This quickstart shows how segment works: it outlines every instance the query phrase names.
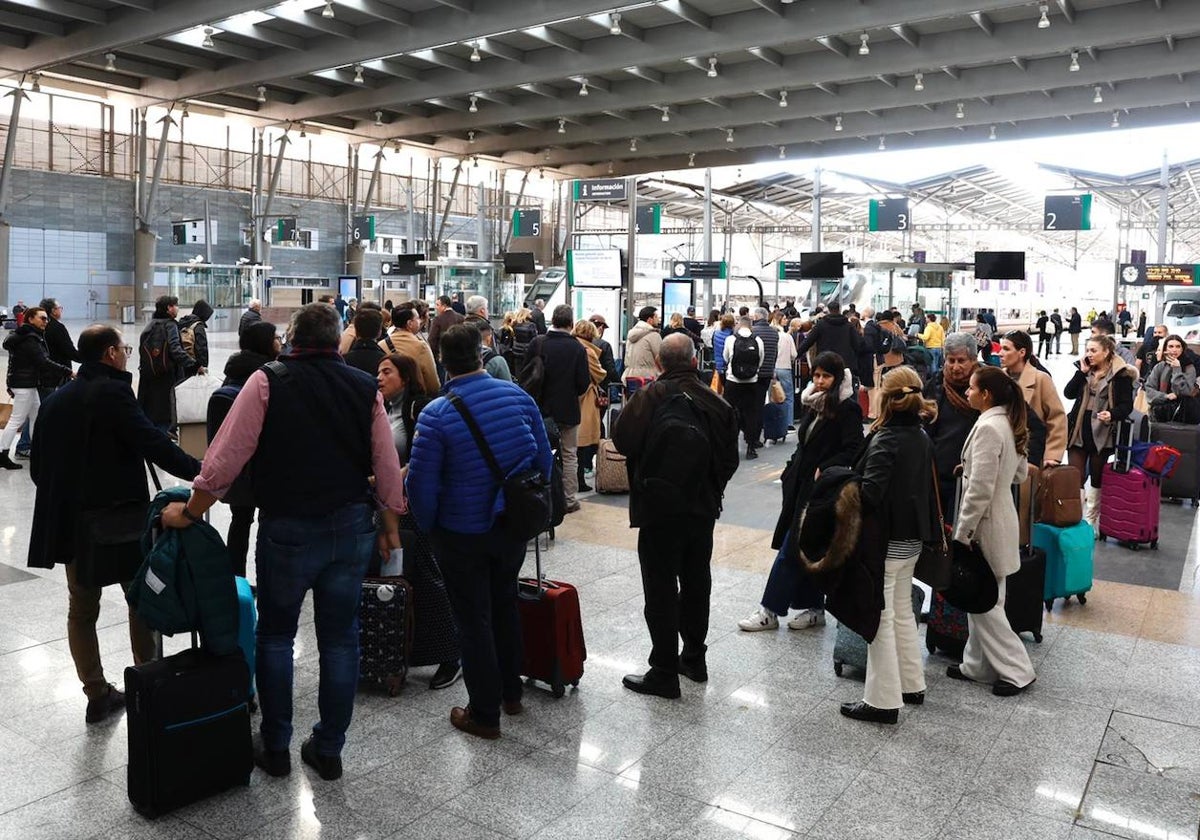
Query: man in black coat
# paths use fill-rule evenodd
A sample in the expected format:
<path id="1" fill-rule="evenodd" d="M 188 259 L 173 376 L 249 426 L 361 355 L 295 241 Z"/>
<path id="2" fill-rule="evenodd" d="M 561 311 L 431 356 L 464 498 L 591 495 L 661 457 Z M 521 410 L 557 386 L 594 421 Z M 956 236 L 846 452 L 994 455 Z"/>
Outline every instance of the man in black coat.
<path id="1" fill-rule="evenodd" d="M 686 311 L 687 313 L 683 320 L 683 324 L 685 329 L 692 338 L 697 347 L 701 347 L 701 332 L 703 325 L 695 316 L 696 310 L 694 306 L 689 306 Z"/>
<path id="2" fill-rule="evenodd" d="M 809 348 L 815 346 L 818 354 L 829 351 L 837 353 L 851 370 L 857 371 L 857 361 L 862 348 L 862 338 L 846 317 L 841 314 L 840 304 L 835 301 L 829 304 L 829 314 L 817 321 L 814 327 L 806 336 L 799 348 L 800 355 L 805 354 Z"/>
<path id="3" fill-rule="evenodd" d="M 531 312 L 531 319 L 537 330 L 538 334 L 543 335 L 547 333 L 547 329 L 544 312 L 546 304 L 545 300 L 539 298 L 535 302 Z"/>
<path id="4" fill-rule="evenodd" d="M 44 332 L 44 336 L 51 361 L 68 367 L 74 362 L 80 361 L 78 352 L 67 328 L 62 322 L 63 310 L 62 304 L 54 298 L 45 298 L 40 305 L 50 316 Z"/>
<path id="5" fill-rule="evenodd" d="M 648 672 L 624 676 L 622 684 L 635 692 L 669 698 L 680 697 L 679 673 L 697 682 L 707 681 L 706 646 L 711 594 L 711 560 L 715 523 L 721 514 L 724 489 L 738 467 L 736 411 L 722 398 L 712 391 L 699 375 L 695 347 L 686 335 L 677 333 L 664 339 L 660 353 L 661 377 L 634 394 L 613 429 L 613 443 L 626 458 L 630 477 L 630 526 L 639 528 L 638 547 L 645 601 L 644 613 L 652 643 Z M 671 462 L 687 480 L 698 479 L 684 491 L 689 506 L 685 513 L 664 511 L 665 493 L 647 491 L 639 481 L 651 460 L 655 426 L 664 419 L 658 411 L 680 392 L 686 397 L 701 438 L 691 459 L 682 453 Z M 707 464 L 706 475 L 690 476 L 685 461 Z"/>
<path id="6" fill-rule="evenodd" d="M 578 490 L 578 429 L 581 419 L 579 399 L 591 386 L 587 351 L 571 331 L 574 322 L 572 307 L 561 304 L 552 312 L 551 328 L 545 336 L 540 336 L 531 343 L 527 356 L 541 356 L 544 368 L 544 376 L 538 401 L 542 415 L 553 418 L 559 430 L 567 513 L 577 511 L 581 507 L 576 498 Z"/>
<path id="7" fill-rule="evenodd" d="M 248 304 L 247 309 L 240 318 L 237 332 L 240 337 L 248 326 L 262 321 L 261 308 L 261 301 L 257 299 L 251 299 Z"/>
<path id="8" fill-rule="evenodd" d="M 49 568 L 65 563 L 69 598 L 67 627 L 70 650 L 88 702 L 85 721 L 92 724 L 125 707 L 123 694 L 105 679 L 96 632 L 102 589 L 84 586 L 76 579 L 75 536 L 80 511 L 104 507 L 113 500 L 150 500 L 144 465 L 147 459 L 176 477 L 191 481 L 199 472 L 201 464 L 173 444 L 169 437 L 148 418 L 135 400 L 126 366 L 130 351 L 117 330 L 100 325 L 87 328 L 80 336 L 78 350 L 82 363 L 76 379 L 50 396 L 42 407 L 34 433 L 31 472 L 36 488 L 27 564 L 34 568 Z M 156 655 L 154 635 L 130 610 L 130 633 L 135 664 L 151 660 Z"/>

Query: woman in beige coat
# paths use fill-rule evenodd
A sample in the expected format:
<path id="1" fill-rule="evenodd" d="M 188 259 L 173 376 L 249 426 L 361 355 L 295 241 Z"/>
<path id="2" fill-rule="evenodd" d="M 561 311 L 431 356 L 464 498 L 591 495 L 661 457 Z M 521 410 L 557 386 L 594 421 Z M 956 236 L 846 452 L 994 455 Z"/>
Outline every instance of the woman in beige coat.
<path id="1" fill-rule="evenodd" d="M 585 492 L 592 488 L 584 482 L 584 472 L 591 469 L 601 436 L 600 432 L 601 420 L 597 398 L 600 393 L 600 385 L 606 378 L 606 373 L 600 362 L 600 349 L 594 342 L 598 335 L 597 327 L 589 320 L 580 320 L 574 325 L 573 334 L 580 342 L 587 352 L 589 373 L 592 385 L 579 398 L 581 420 L 578 429 L 578 489 Z"/>
<path id="2" fill-rule="evenodd" d="M 1024 483 L 1028 471 L 1026 403 L 1017 383 L 997 367 L 982 367 L 972 375 L 967 395 L 970 406 L 981 413 L 965 442 L 962 457 L 962 493 L 955 521 L 954 540 L 964 544 L 978 543 L 997 580 L 999 595 L 996 605 L 985 614 L 968 614 L 969 635 L 961 666 L 951 665 L 947 670 L 948 677 L 991 683 L 996 696 L 1012 696 L 1023 692 L 1036 678 L 1028 653 L 1007 619 L 1004 607 L 1006 578 L 1020 569 L 1018 518 L 1012 495 L 1012 486 Z"/>
<path id="3" fill-rule="evenodd" d="M 1033 340 L 1027 333 L 1018 330 L 1006 333 L 1001 340 L 1000 360 L 1003 368 L 1019 385 L 1028 408 L 1038 419 L 1044 427 L 1044 434 L 1036 436 L 1031 435 L 1031 446 L 1028 454 L 1030 462 L 1039 467 L 1057 465 L 1064 459 L 1067 442 L 1067 416 L 1053 381 L 1048 373 L 1036 367 L 1031 360 L 1033 355 Z M 1036 445 L 1035 437 L 1041 438 L 1041 446 Z"/>

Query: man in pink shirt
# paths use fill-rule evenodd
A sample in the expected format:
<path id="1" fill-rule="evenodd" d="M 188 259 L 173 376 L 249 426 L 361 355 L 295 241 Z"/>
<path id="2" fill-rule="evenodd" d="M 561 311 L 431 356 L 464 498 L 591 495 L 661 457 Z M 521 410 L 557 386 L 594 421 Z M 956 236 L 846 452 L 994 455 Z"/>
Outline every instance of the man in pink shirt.
<path id="1" fill-rule="evenodd" d="M 300 612 L 307 592 L 312 589 L 320 657 L 319 720 L 301 747 L 301 758 L 328 781 L 342 776 L 341 752 L 352 714 L 359 669 L 358 616 L 362 582 L 375 546 L 385 551 L 399 546 L 397 515 L 407 510 L 399 462 L 385 410 L 374 378 L 345 364 L 338 352 L 341 324 L 335 308 L 319 303 L 303 307 L 292 319 L 289 352 L 250 376 L 208 450 L 188 503 L 170 504 L 161 517 L 166 527 L 184 528 L 197 521 L 227 491 L 235 478 L 248 468 L 255 505 L 261 510 L 256 553 L 258 623 L 256 650 L 257 689 L 262 711 L 261 742 L 255 744 L 255 763 L 272 776 L 287 776 L 291 767 L 293 647 Z M 318 445 L 327 456 L 318 461 L 302 456 L 301 448 Z M 377 536 L 374 513 L 379 507 L 383 524 Z"/>

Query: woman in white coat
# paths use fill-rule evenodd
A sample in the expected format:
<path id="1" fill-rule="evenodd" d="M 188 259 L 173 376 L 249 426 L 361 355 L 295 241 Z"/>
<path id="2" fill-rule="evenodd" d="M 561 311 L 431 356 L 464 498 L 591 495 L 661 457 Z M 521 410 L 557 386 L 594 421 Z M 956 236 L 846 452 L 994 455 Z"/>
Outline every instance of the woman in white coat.
<path id="1" fill-rule="evenodd" d="M 982 367 L 972 375 L 967 395 L 970 405 L 981 414 L 966 440 L 962 455 L 962 493 L 955 521 L 954 539 L 964 544 L 978 543 L 996 578 L 1000 597 L 988 613 L 968 615 L 969 636 L 961 665 L 948 666 L 947 677 L 992 683 L 992 693 L 1000 697 L 1020 694 L 1037 678 L 1025 647 L 1009 623 L 1004 608 L 1007 577 L 1020 569 L 1019 522 L 1012 494 L 1013 485 L 1023 484 L 1027 476 L 1028 435 L 1025 400 L 1018 385 L 998 367 Z"/>

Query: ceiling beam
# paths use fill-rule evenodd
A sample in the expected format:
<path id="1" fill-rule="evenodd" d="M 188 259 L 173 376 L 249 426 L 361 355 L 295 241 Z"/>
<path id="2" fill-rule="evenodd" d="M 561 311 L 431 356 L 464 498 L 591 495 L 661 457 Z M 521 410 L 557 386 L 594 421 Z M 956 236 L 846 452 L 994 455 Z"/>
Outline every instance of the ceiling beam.
<path id="1" fill-rule="evenodd" d="M 16 29 L 27 30 L 33 34 L 59 37 L 65 35 L 67 28 L 65 24 L 44 18 L 21 14 L 5 10 L 0 12 L 0 25 Z"/>
<path id="2" fill-rule="evenodd" d="M 94 24 L 104 24 L 109 22 L 109 15 L 106 11 L 89 6 L 67 0 L 17 0 L 16 5 L 35 11 L 44 12 L 74 20 Z"/>
<path id="3" fill-rule="evenodd" d="M 990 36 L 994 33 L 994 24 L 991 18 L 986 14 L 982 12 L 973 12 L 970 16 L 980 29 Z"/>
<path id="4" fill-rule="evenodd" d="M 822 36 L 815 38 L 816 42 L 844 58 L 850 57 L 850 47 L 845 41 L 835 36 Z"/>
<path id="5" fill-rule="evenodd" d="M 1057 4 L 1061 12 L 1066 20 L 1071 23 L 1075 22 L 1076 15 L 1073 0 L 1057 0 Z"/>
<path id="6" fill-rule="evenodd" d="M 147 44 L 141 44 L 124 48 L 123 53 L 166 64 L 176 64 L 186 68 L 202 70 L 213 70 L 219 65 L 214 57 L 197 55 L 186 49 L 171 49 L 164 47 Z"/>
<path id="7" fill-rule="evenodd" d="M 582 51 L 583 45 L 580 40 L 547 26 L 536 26 L 525 30 L 526 34 L 552 45 L 571 52 L 578 53 Z"/>
<path id="8" fill-rule="evenodd" d="M 408 27 L 412 25 L 413 15 L 408 11 L 400 9 L 378 0 L 338 0 L 338 5 L 369 15 L 382 21 Z M 320 14 L 316 12 L 308 12 L 312 14 Z"/>
<path id="9" fill-rule="evenodd" d="M 921 39 L 919 34 L 910 24 L 897 24 L 890 27 L 891 31 L 907 43 L 914 48 L 919 48 Z"/>
<path id="10" fill-rule="evenodd" d="M 763 47 L 752 47 L 748 52 L 763 61 L 776 67 L 782 67 L 784 62 L 783 56 L 777 51 L 771 48 Z"/>
<path id="11" fill-rule="evenodd" d="M 683 0 L 660 0 L 659 7 L 681 19 L 703 30 L 710 30 L 712 26 L 712 18 L 708 15 Z"/>

